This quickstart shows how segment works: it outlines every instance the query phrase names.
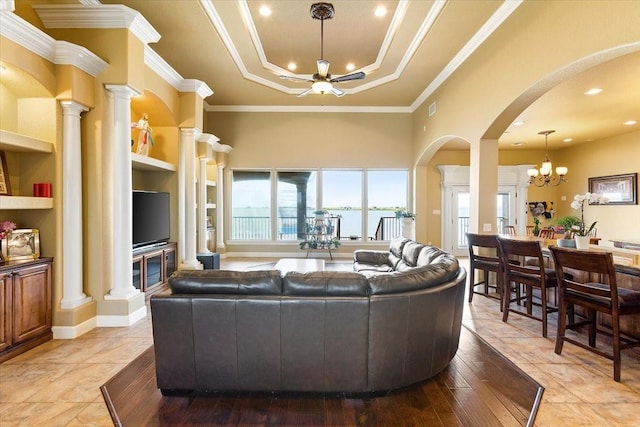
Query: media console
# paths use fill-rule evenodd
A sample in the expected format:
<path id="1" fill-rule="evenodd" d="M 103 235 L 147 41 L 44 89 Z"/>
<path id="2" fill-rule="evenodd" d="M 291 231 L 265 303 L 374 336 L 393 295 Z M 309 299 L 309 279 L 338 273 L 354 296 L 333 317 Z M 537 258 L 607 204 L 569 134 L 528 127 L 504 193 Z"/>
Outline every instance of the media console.
<path id="1" fill-rule="evenodd" d="M 167 282 L 169 277 L 176 269 L 176 251 L 177 245 L 173 242 L 156 244 L 134 249 L 132 258 L 133 268 L 133 272 L 132 283 L 134 287 L 144 292 L 149 296 L 163 289 Z"/>

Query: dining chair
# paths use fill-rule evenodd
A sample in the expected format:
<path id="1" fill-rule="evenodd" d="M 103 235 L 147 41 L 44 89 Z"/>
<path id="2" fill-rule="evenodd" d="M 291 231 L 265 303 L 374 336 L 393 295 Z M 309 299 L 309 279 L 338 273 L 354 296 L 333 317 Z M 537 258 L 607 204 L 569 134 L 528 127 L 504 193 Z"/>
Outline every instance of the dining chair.
<path id="1" fill-rule="evenodd" d="M 466 233 L 468 247 L 469 249 L 469 291 L 468 302 L 471 303 L 474 294 L 478 294 L 494 298 L 501 299 L 503 293 L 501 284 L 502 280 L 502 272 L 500 266 L 500 260 L 497 254 L 499 250 L 496 235 Z M 496 282 L 492 285 L 489 281 L 489 272 L 495 273 L 496 277 Z M 476 270 L 482 271 L 482 280 L 476 282 L 476 278 L 475 274 Z M 483 292 L 476 291 L 476 286 L 483 286 Z M 495 289 L 495 293 L 491 294 L 489 289 Z"/>
<path id="2" fill-rule="evenodd" d="M 548 239 L 554 239 L 555 237 L 555 231 L 551 229 L 541 229 L 538 235 L 539 238 Z"/>
<path id="3" fill-rule="evenodd" d="M 561 354 L 564 342 L 568 342 L 614 361 L 614 380 L 619 382 L 621 375 L 621 350 L 633 347 L 640 346 L 640 340 L 622 337 L 620 330 L 620 317 L 626 315 L 640 314 L 640 292 L 634 290 L 618 287 L 616 274 L 613 263 L 613 256 L 611 252 L 584 251 L 551 246 L 550 248 L 555 266 L 558 284 L 559 302 L 558 327 L 555 354 Z M 606 351 L 596 348 L 596 334 L 603 331 L 597 328 L 597 311 L 611 316 L 612 351 Z M 566 335 L 566 329 L 574 329 L 587 324 L 588 344 Z M 586 315 L 583 320 L 574 321 L 570 311 L 576 306 L 584 307 Z M 580 271 L 586 274 L 575 275 L 575 277 L 587 277 L 587 283 L 577 282 L 574 278 L 575 271 Z M 567 269 L 573 270 L 571 275 L 567 274 Z M 570 322 L 567 324 L 568 309 Z"/>
<path id="4" fill-rule="evenodd" d="M 515 226 L 511 225 L 508 225 L 503 227 L 503 234 L 515 236 L 516 234 L 516 230 Z"/>
<path id="5" fill-rule="evenodd" d="M 510 311 L 542 322 L 542 336 L 547 337 L 548 313 L 557 312 L 557 308 L 548 304 L 548 290 L 557 288 L 556 273 L 554 269 L 545 268 L 544 260 L 540 243 L 534 240 L 519 240 L 498 236 L 499 255 L 503 272 L 503 322 L 507 322 Z M 513 302 L 520 303 L 525 300 L 525 311 L 512 306 Z M 514 258 L 529 260 L 529 264 L 525 263 L 517 264 L 509 261 Z M 540 317 L 533 310 L 533 305 L 540 307 Z M 511 298 L 514 291 L 516 298 Z M 522 286 L 524 293 L 520 294 Z M 536 263 L 531 263 L 532 258 Z"/>
<path id="6" fill-rule="evenodd" d="M 529 236 L 533 236 L 533 232 L 534 226 L 527 225 L 526 228 L 526 235 Z"/>

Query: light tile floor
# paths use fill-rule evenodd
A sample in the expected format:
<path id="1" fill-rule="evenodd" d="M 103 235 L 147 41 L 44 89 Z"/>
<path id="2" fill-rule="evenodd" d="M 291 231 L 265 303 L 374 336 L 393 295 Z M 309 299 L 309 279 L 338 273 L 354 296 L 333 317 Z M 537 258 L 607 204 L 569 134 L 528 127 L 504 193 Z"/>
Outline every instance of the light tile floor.
<path id="1" fill-rule="evenodd" d="M 555 319 L 550 329 L 548 338 L 541 338 L 541 326 L 539 322 L 512 314 L 507 324 L 501 321 L 497 300 L 475 296 L 472 304 L 465 304 L 464 323 L 544 386 L 545 390 L 536 421 L 537 426 L 640 426 L 640 351 L 636 349 L 623 352 L 622 383 L 615 383 L 612 378 L 612 362 L 566 343 L 562 355 L 556 355 L 553 350 L 555 341 Z M 151 318 L 149 313 L 146 318 L 129 327 L 119 328 L 98 328 L 74 340 L 53 340 L 0 365 L 0 426 L 113 426 L 100 392 L 99 387 L 152 344 Z M 222 268 L 243 269 L 274 260 L 262 259 L 231 259 L 222 261 Z M 327 263 L 327 269 L 350 269 L 350 262 Z M 463 264 L 469 261 L 463 258 Z"/>

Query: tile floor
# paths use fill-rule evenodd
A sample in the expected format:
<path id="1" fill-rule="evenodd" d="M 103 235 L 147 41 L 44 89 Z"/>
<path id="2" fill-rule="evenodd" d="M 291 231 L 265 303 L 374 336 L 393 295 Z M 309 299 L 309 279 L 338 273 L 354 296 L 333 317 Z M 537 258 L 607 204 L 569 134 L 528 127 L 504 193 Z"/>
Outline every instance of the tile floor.
<path id="1" fill-rule="evenodd" d="M 465 306 L 464 323 L 539 382 L 546 387 L 536 421 L 537 426 L 640 426 L 640 349 L 627 350 L 623 353 L 622 382 L 617 384 L 612 378 L 612 362 L 566 343 L 561 356 L 553 352 L 555 337 L 555 320 L 547 338 L 540 337 L 541 326 L 539 322 L 516 315 L 510 315 L 508 324 L 501 322 L 497 300 L 475 296 L 473 303 Z M 150 315 L 128 328 L 98 328 L 74 340 L 53 340 L 0 365 L 0 426 L 112 426 L 111 420 L 99 389 L 107 380 L 152 344 Z M 223 268 L 240 269 L 267 263 L 272 260 L 262 259 L 231 259 L 222 261 Z M 350 268 L 349 262 L 326 265 L 328 269 Z"/>

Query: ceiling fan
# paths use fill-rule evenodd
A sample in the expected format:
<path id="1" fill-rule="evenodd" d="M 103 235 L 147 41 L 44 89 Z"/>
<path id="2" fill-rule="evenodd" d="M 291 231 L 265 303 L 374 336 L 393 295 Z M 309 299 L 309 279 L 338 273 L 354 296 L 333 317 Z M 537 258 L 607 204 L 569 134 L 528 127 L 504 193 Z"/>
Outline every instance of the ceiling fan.
<path id="1" fill-rule="evenodd" d="M 317 72 L 313 75 L 311 79 L 285 75 L 281 75 L 278 77 L 285 79 L 298 82 L 307 82 L 312 83 L 311 87 L 298 95 L 299 98 L 311 93 L 323 94 L 331 92 L 338 97 L 346 95 L 344 91 L 334 87 L 333 83 L 337 83 L 346 81 L 364 79 L 366 75 L 364 72 L 357 72 L 332 78 L 328 71 L 330 65 L 329 61 L 323 59 L 323 28 L 324 20 L 333 18 L 335 12 L 332 4 L 323 2 L 312 4 L 310 10 L 311 18 L 321 20 L 321 59 L 317 59 Z"/>

